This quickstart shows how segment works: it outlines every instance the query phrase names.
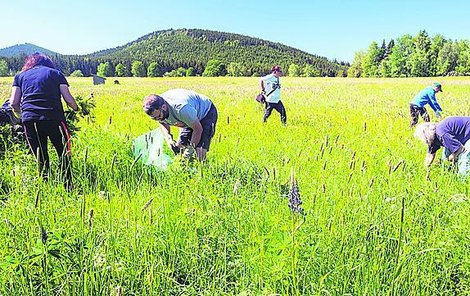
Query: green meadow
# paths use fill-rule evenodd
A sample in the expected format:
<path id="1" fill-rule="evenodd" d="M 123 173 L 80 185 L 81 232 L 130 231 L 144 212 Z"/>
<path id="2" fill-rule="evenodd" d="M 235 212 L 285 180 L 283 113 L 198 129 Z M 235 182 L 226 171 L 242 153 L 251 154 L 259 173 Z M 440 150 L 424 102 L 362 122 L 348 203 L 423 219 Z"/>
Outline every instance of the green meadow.
<path id="1" fill-rule="evenodd" d="M 470 180 L 458 179 L 445 163 L 436 162 L 431 171 L 431 181 L 425 181 L 424 157 L 427 148 L 413 136 L 413 130 L 409 128 L 409 100 L 420 90 L 436 80 L 431 78 L 381 79 L 316 78 L 282 77 L 282 99 L 286 107 L 288 125 L 284 128 L 275 110 L 266 124 L 262 124 L 263 108 L 253 99 L 259 91 L 259 78 L 118 78 L 121 84 L 115 86 L 110 78 L 105 85 L 93 86 L 91 78 L 68 78 L 72 95 L 86 97 L 93 92 L 96 102 L 95 119 L 79 121 L 80 130 L 73 139 L 72 147 L 75 190 L 71 194 L 65 191 L 55 171 L 47 183 L 38 178 L 34 159 L 21 145 L 0 153 L 0 295 L 464 295 L 470 295 Z M 164 172 L 136 163 L 131 152 L 132 139 L 158 127 L 141 109 L 142 98 L 151 93 L 160 93 L 172 88 L 189 88 L 211 97 L 218 108 L 219 119 L 206 164 L 177 162 Z M 439 78 L 445 92 L 437 95 L 446 115 L 470 115 L 470 78 Z M 287 205 L 291 175 L 297 179 L 304 215 L 293 213 Z M 0 79 L 0 98 L 10 97 L 12 77 Z M 50 144 L 51 168 L 57 168 L 57 158 Z"/>

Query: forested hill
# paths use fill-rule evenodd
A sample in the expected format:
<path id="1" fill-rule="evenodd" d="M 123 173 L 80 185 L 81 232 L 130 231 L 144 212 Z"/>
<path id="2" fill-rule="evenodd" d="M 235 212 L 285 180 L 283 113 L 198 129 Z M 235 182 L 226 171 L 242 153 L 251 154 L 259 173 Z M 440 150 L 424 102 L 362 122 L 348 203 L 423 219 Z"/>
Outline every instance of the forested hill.
<path id="1" fill-rule="evenodd" d="M 265 73 L 275 64 L 280 64 L 287 70 L 291 64 L 297 64 L 301 70 L 307 65 L 313 66 L 315 76 L 332 76 L 341 75 L 348 68 L 340 63 L 330 61 L 326 58 L 307 53 L 282 44 L 236 34 L 194 29 L 181 29 L 175 30 L 171 29 L 162 31 L 153 32 L 123 46 L 97 52 L 86 57 L 103 61 L 109 61 L 115 66 L 120 62 L 129 66 L 132 61 L 139 60 L 147 66 L 155 61 L 164 73 L 181 67 L 186 68 L 193 67 L 198 75 L 203 72 L 208 60 L 219 60 L 227 67 L 233 62 L 232 66 L 239 67 L 240 74 L 247 76 Z"/>
<path id="2" fill-rule="evenodd" d="M 11 57 L 24 55 L 28 55 L 32 54 L 36 52 L 40 52 L 49 55 L 56 55 L 58 54 L 54 52 L 44 48 L 28 43 L 24 43 L 26 44 L 20 44 L 0 49 L 0 57 Z"/>
<path id="3" fill-rule="evenodd" d="M 301 71 L 307 65 L 313 66 L 316 76 L 335 76 L 340 75 L 348 68 L 343 64 L 331 61 L 324 57 L 316 56 L 282 44 L 237 34 L 195 29 L 181 29 L 175 30 L 171 29 L 162 31 L 153 32 L 123 46 L 94 53 L 87 57 L 93 59 L 106 60 L 115 65 L 120 62 L 127 63 L 138 60 L 147 65 L 153 62 L 157 62 L 164 73 L 180 67 L 186 68 L 193 67 L 197 73 L 202 73 L 208 60 L 218 60 L 228 66 L 232 63 L 238 63 L 244 75 L 250 75 L 264 73 L 269 70 L 272 65 L 279 64 L 287 70 L 292 63 L 298 65 Z"/>
<path id="4" fill-rule="evenodd" d="M 49 54 L 59 69 L 67 75 L 83 75 L 88 76 L 95 73 L 105 76 L 190 76 L 194 75 L 215 76 L 227 75 L 236 76 L 257 76 L 269 73 L 272 66 L 276 64 L 281 65 L 289 76 L 346 76 L 349 65 L 308 53 L 299 50 L 282 44 L 237 34 L 195 29 L 170 29 L 153 32 L 125 45 L 85 55 L 65 55 L 55 54 L 43 49 L 33 50 Z M 22 68 L 25 54 L 6 58 L 9 73 L 15 73 Z"/>

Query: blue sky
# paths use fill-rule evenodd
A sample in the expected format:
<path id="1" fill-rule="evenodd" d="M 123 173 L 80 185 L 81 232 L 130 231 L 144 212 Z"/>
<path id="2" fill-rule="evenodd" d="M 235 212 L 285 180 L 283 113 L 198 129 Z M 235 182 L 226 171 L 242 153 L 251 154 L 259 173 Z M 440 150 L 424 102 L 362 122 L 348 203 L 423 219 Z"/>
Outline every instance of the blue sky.
<path id="1" fill-rule="evenodd" d="M 123 45 L 151 32 L 172 28 L 197 28 L 242 34 L 284 44 L 314 54 L 344 61 L 352 61 L 355 52 L 366 49 L 372 41 L 380 42 L 407 34 L 416 35 L 418 31 L 424 29 L 432 36 L 440 33 L 449 39 L 470 39 L 470 1 L 398 0 L 392 1 L 352 0 L 348 1 L 330 0 L 320 1 L 314 0 L 288 1 L 240 0 L 236 1 L 194 0 L 153 0 L 117 0 L 113 1 L 103 0 L 47 0 L 43 1 L 19 0 L 8 0 L 2 6 L 2 12 L 0 18 L 0 48 L 28 42 L 64 54 L 83 54 Z"/>

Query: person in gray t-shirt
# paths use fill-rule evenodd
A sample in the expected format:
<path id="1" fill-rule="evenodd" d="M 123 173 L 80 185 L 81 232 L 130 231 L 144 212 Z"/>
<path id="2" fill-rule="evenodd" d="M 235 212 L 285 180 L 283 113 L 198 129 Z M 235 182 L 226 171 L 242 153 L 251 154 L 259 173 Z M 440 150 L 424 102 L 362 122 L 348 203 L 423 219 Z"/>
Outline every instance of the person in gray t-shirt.
<path id="1" fill-rule="evenodd" d="M 206 158 L 206 154 L 210 147 L 210 142 L 214 134 L 218 116 L 216 108 L 212 101 L 207 97 L 190 90 L 182 89 L 173 89 L 158 95 L 152 94 L 144 98 L 143 105 L 144 112 L 152 118 L 160 123 L 167 143 L 174 152 L 178 153 L 184 149 L 184 156 L 190 157 L 195 151 L 199 160 L 203 162 Z M 178 140 L 175 142 L 170 131 L 170 126 L 176 126 L 182 128 Z"/>

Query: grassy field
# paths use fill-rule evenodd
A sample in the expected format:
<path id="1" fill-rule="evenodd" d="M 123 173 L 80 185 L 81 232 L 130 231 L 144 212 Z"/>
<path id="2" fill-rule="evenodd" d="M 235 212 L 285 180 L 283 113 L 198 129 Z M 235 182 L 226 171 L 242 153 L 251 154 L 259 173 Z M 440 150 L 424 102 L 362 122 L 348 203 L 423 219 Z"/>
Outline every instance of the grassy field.
<path id="1" fill-rule="evenodd" d="M 424 159 L 426 147 L 413 137 L 409 124 L 408 101 L 435 78 L 395 79 L 286 78 L 282 80 L 282 97 L 287 110 L 288 126 L 283 127 L 275 110 L 266 124 L 262 124 L 262 108 L 253 100 L 259 88 L 259 78 L 119 78 L 121 85 L 91 86 L 91 78 L 70 78 L 71 93 L 85 97 L 94 92 L 97 104 L 94 122 L 80 122 L 81 129 L 73 141 L 73 167 L 76 190 L 68 194 L 55 179 L 46 184 L 38 180 L 33 157 L 18 150 L 7 151 L 2 155 L 0 172 L 0 295 L 130 295 L 470 295 L 470 180 L 461 180 L 437 164 L 433 167 L 430 182 L 425 181 Z M 171 88 L 189 88 L 211 97 L 219 110 L 219 121 L 207 163 L 187 165 L 175 162 L 165 173 L 132 162 L 131 139 L 158 126 L 141 111 L 142 98 L 147 94 L 163 92 Z M 440 78 L 444 92 L 437 97 L 446 115 L 470 115 L 470 78 Z M 288 206 L 289 179 L 293 171 L 297 179 L 305 215 L 293 214 Z M 12 78 L 0 78 L 0 99 L 9 97 Z M 54 154 L 52 167 L 58 167 Z"/>

